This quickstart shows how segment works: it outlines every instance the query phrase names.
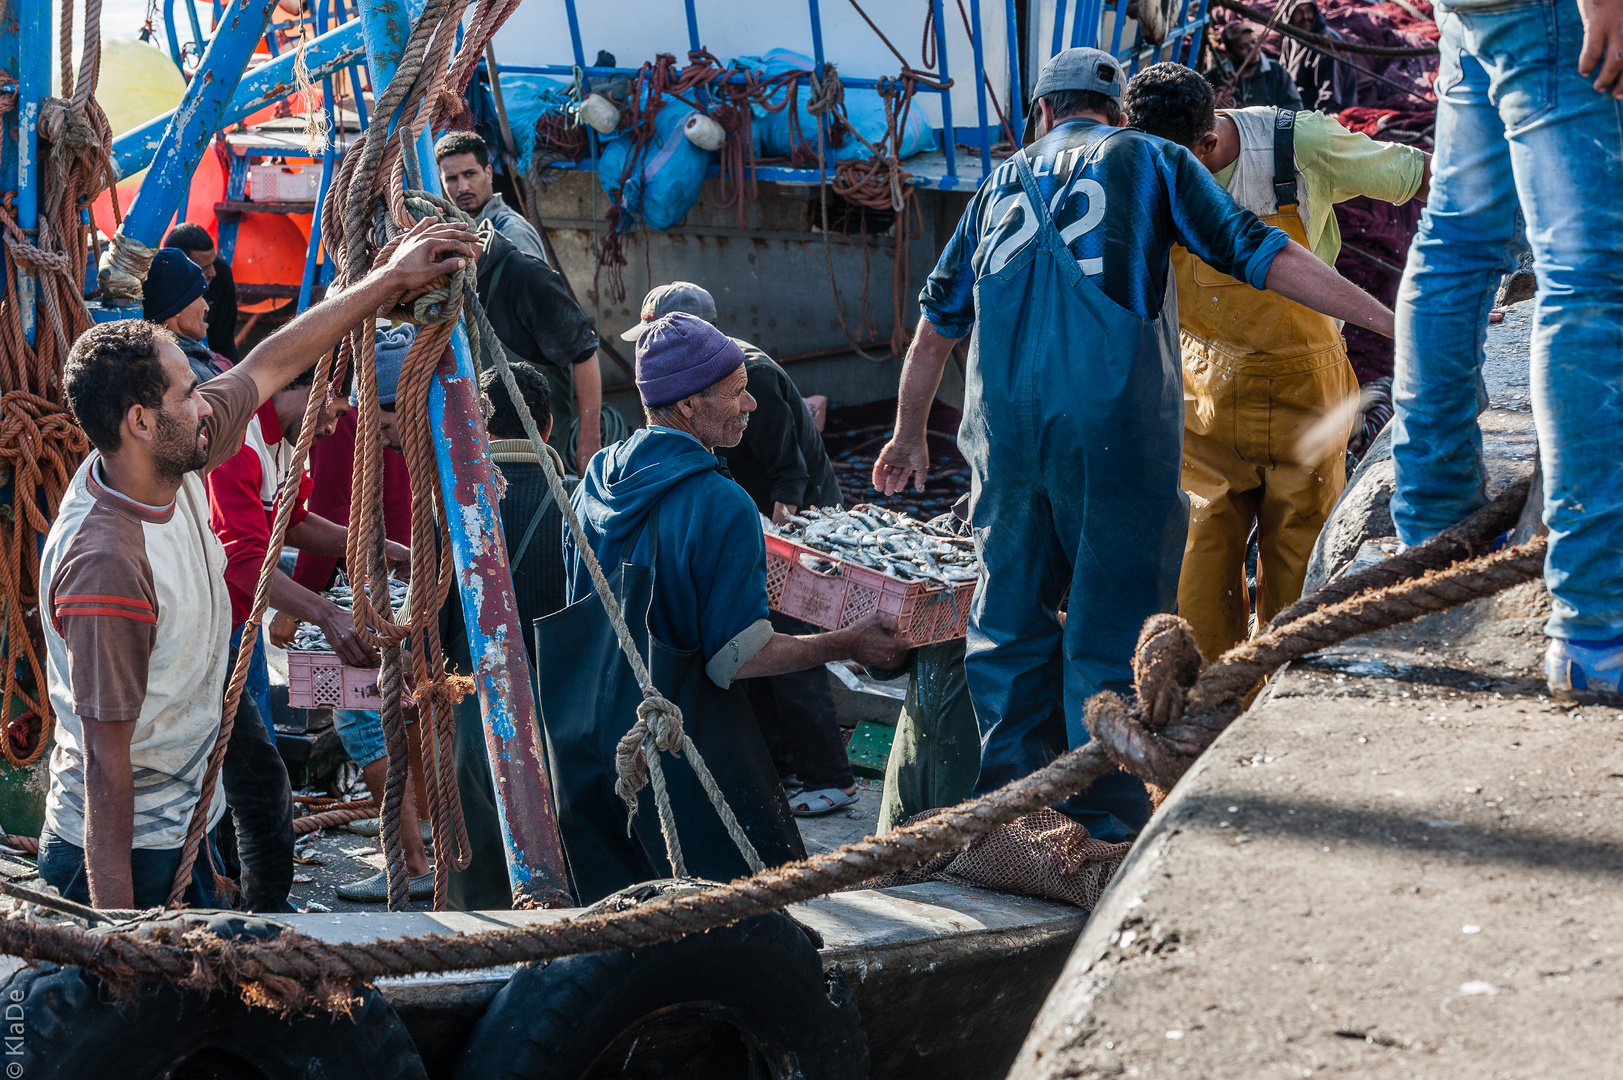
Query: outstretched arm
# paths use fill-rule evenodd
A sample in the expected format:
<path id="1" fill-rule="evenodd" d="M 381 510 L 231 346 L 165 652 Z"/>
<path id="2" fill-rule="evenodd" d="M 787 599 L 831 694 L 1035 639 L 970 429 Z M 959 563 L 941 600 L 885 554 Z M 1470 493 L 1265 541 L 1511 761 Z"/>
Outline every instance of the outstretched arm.
<path id="1" fill-rule="evenodd" d="M 357 323 L 375 317 L 381 309 L 392 308 L 401 295 L 459 269 L 478 253 L 476 236 L 462 225 L 425 218 L 409 231 L 387 264 L 377 267 L 356 284 L 314 306 L 254 349 L 239 367 L 252 376 L 259 390 L 260 405 L 335 346 Z"/>
<path id="2" fill-rule="evenodd" d="M 752 658 L 739 668 L 735 678 L 749 678 L 789 673 L 817 668 L 829 662 L 853 659 L 864 665 L 887 670 L 896 667 L 913 646 L 894 619 L 873 613 L 844 629 L 808 635 L 774 634 Z"/>
<path id="3" fill-rule="evenodd" d="M 904 489 L 910 477 L 914 479 L 916 490 L 923 492 L 928 470 L 927 423 L 931 405 L 938 390 L 947 360 L 959 339 L 943 336 L 928 319 L 921 317 L 904 365 L 899 388 L 897 417 L 893 436 L 876 459 L 872 480 L 874 487 L 889 496 Z"/>
<path id="4" fill-rule="evenodd" d="M 1389 338 L 1394 337 L 1394 317 L 1392 312 L 1373 297 L 1343 277 L 1299 244 L 1292 241 L 1275 255 L 1266 276 L 1265 288 L 1321 313 L 1367 329 Z"/>

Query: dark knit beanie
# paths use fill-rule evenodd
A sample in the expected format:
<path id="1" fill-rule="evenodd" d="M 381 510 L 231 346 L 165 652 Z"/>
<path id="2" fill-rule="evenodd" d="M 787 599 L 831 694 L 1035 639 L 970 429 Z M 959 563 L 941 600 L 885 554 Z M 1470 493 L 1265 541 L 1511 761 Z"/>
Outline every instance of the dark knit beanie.
<path id="1" fill-rule="evenodd" d="M 201 268 L 181 248 L 160 248 L 154 257 L 143 285 L 143 315 L 149 321 L 160 323 L 178 314 L 207 290 L 207 281 Z"/>

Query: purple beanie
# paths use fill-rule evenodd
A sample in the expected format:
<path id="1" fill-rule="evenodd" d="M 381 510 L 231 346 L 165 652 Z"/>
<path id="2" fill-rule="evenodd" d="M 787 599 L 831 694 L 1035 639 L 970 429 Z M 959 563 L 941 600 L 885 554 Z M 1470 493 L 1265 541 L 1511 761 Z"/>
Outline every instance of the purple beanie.
<path id="1" fill-rule="evenodd" d="M 735 342 L 707 321 L 685 312 L 672 312 L 648 324 L 636 346 L 636 382 L 643 405 L 655 409 L 701 392 L 731 374 L 745 363 L 744 353 Z"/>

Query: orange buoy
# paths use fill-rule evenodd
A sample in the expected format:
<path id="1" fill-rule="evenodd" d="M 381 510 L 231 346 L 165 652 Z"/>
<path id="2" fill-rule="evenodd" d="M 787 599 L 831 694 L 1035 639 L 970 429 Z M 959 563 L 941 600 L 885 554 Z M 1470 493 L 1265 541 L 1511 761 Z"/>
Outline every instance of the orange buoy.
<path id="1" fill-rule="evenodd" d="M 308 241 L 303 231 L 285 215 L 257 213 L 243 215 L 239 227 L 232 267 L 233 277 L 238 284 L 268 284 L 297 285 L 302 281 Z M 241 312 L 268 312 L 289 301 L 272 299 L 250 304 L 241 304 Z"/>
<path id="2" fill-rule="evenodd" d="M 225 197 L 226 177 L 217 152 L 211 148 L 205 152 L 199 165 L 192 175 L 184 220 L 201 225 L 212 233 L 216 222 L 214 206 Z M 93 222 L 104 237 L 112 236 L 116 228 L 112 205 L 113 192 L 103 190 L 91 204 Z M 127 213 L 146 174 L 142 174 L 120 183 L 116 189 L 121 209 Z"/>

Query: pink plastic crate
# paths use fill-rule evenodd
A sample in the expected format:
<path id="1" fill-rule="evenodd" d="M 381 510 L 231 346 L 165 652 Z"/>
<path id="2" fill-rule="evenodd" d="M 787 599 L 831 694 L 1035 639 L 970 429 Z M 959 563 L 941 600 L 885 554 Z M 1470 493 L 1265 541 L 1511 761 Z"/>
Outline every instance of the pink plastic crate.
<path id="1" fill-rule="evenodd" d="M 376 710 L 381 709 L 382 699 L 378 686 L 379 668 L 354 667 L 343 664 L 332 651 L 289 650 L 287 654 L 289 674 L 289 703 L 291 707 L 307 709 L 330 709 L 334 708 Z M 410 694 L 403 694 L 403 703 L 410 704 Z"/>
<path id="2" fill-rule="evenodd" d="M 767 560 L 767 589 L 770 608 L 826 629 L 841 629 L 876 611 L 897 619 L 907 637 L 917 646 L 964 637 L 975 583 L 967 582 L 951 587 L 935 582 L 906 582 L 866 567 L 845 563 L 836 557 L 782 537 L 767 535 L 765 539 Z M 833 563 L 832 572 L 812 568 L 814 563 Z"/>

